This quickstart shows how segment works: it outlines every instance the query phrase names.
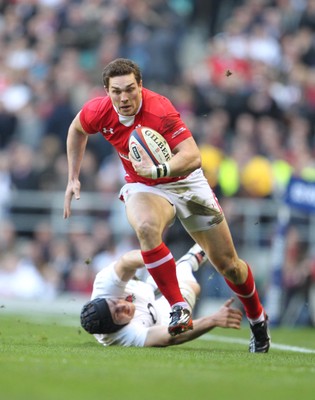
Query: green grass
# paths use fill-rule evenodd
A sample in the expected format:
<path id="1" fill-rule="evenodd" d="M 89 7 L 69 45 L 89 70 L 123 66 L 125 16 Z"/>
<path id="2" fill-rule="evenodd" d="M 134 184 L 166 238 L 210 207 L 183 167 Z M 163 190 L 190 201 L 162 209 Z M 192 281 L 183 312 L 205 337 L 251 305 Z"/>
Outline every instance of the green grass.
<path id="1" fill-rule="evenodd" d="M 0 399 L 17 400 L 83 399 L 136 400 L 162 400 L 166 399 L 187 400 L 219 399 L 290 400 L 313 399 L 315 391 L 315 329 L 273 329 L 272 334 L 273 343 L 313 349 L 313 354 L 273 349 L 267 354 L 248 354 L 246 344 L 217 342 L 215 336 L 210 340 L 197 340 L 184 345 L 160 349 L 123 348 L 115 347 L 104 348 L 79 327 L 78 317 L 61 315 L 43 319 L 43 317 L 30 318 L 25 316 L 9 315 L 1 309 L 0 316 Z M 248 339 L 249 329 L 245 324 L 241 331 L 230 331 L 219 329 L 212 331 L 214 335 L 238 339 Z"/>

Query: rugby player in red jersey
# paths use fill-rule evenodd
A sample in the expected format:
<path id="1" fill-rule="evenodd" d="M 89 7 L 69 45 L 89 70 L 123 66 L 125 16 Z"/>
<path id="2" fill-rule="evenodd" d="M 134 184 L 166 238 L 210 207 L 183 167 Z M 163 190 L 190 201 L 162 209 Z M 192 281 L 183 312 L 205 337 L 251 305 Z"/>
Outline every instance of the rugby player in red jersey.
<path id="1" fill-rule="evenodd" d="M 199 244 L 215 267 L 223 276 L 227 284 L 235 293 L 242 303 L 251 328 L 250 352 L 268 352 L 270 344 L 266 314 L 260 301 L 252 272 L 248 264 L 239 258 L 233 243 L 229 228 L 221 208 L 201 169 L 201 156 L 193 136 L 170 101 L 165 97 L 143 87 L 140 68 L 133 61 L 119 58 L 113 61 L 104 68 L 103 81 L 107 96 L 96 98 L 86 102 L 69 127 L 67 142 L 68 170 L 68 182 L 65 194 L 64 219 L 71 215 L 71 197 L 80 198 L 80 169 L 89 135 L 99 133 L 116 148 L 126 173 L 126 183 L 122 188 L 119 196 L 125 203 L 127 217 L 139 240 L 142 256 L 146 267 L 172 308 L 168 332 L 174 336 L 193 328 L 191 312 L 179 289 L 173 255 L 163 241 L 162 236 L 165 229 L 177 217 L 195 242 Z M 173 157 L 162 166 L 155 167 L 149 157 L 139 149 L 142 158 L 139 162 L 129 156 L 128 140 L 131 132 L 138 126 L 150 127 L 165 137 L 172 151 Z"/>

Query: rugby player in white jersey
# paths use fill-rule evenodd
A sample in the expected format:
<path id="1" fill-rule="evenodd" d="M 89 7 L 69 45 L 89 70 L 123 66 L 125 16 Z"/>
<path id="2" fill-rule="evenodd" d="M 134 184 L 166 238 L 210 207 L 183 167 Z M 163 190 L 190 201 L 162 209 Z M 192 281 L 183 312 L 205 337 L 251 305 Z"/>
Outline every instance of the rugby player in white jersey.
<path id="1" fill-rule="evenodd" d="M 158 288 L 151 276 L 147 274 L 144 281 L 137 279 L 137 273 L 142 272 L 144 265 L 140 250 L 132 250 L 99 272 L 95 278 L 91 300 L 83 306 L 81 314 L 81 324 L 84 329 L 95 336 L 99 343 L 105 346 L 113 345 L 143 347 L 163 347 L 183 343 L 195 339 L 216 327 L 239 329 L 242 319 L 242 311 L 230 307 L 233 302 L 232 297 L 214 314 L 200 318 L 194 320 L 194 328 L 176 336 L 171 336 L 168 330 L 169 315 L 172 309 L 166 299 L 158 292 Z M 192 312 L 198 295 L 200 291 L 200 287 L 193 274 L 206 260 L 206 256 L 200 247 L 196 244 L 178 261 L 176 269 L 179 285 L 183 296 L 189 305 Z"/>

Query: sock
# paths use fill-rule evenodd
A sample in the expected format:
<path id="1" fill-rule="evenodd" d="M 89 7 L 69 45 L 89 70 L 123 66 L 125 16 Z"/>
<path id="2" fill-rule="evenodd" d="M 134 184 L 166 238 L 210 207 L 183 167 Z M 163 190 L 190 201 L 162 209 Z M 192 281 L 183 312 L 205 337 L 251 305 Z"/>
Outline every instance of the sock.
<path id="1" fill-rule="evenodd" d="M 177 278 L 176 271 L 176 266 L 175 261 L 170 251 L 166 245 L 162 242 L 159 246 L 151 250 L 147 251 L 142 251 L 142 256 L 146 267 L 148 271 L 156 283 L 159 289 L 171 306 L 177 303 L 183 303 L 187 304 L 184 299 L 180 291 Z"/>
<path id="2" fill-rule="evenodd" d="M 265 313 L 263 310 L 261 314 L 258 318 L 254 319 L 248 318 L 249 321 L 251 325 L 256 325 L 254 324 L 260 323 L 264 321 L 265 321 L 266 318 Z"/>
<path id="3" fill-rule="evenodd" d="M 228 285 L 233 291 L 237 296 L 242 303 L 244 307 L 246 315 L 249 320 L 257 320 L 261 316 L 263 312 L 263 308 L 259 298 L 254 279 L 250 267 L 246 264 L 248 268 L 248 275 L 246 280 L 243 284 L 237 285 L 233 283 L 225 278 L 225 280 Z"/>

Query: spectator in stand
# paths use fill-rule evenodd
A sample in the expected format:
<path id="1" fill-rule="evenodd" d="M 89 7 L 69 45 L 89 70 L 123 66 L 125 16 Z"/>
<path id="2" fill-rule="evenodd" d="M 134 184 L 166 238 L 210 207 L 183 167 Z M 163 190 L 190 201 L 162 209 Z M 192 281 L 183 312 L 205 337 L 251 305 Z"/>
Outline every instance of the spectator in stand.
<path id="1" fill-rule="evenodd" d="M 9 158 L 8 154 L 4 151 L 0 151 L 0 221 L 6 218 L 8 214 L 10 198 L 11 194 L 11 179 L 9 165 L 10 165 Z"/>
<path id="2" fill-rule="evenodd" d="M 304 27 L 308 28 L 313 32 L 315 32 L 315 1 L 313 0 L 307 0 L 301 14 L 299 23 L 299 27 L 303 28 Z"/>
<path id="3" fill-rule="evenodd" d="M 307 180 L 315 181 L 315 167 L 314 152 L 312 149 L 312 133 L 310 123 L 307 119 L 297 116 L 292 115 L 288 122 L 288 128 L 287 147 L 286 158 L 292 167 L 294 175 L 299 176 Z"/>
<path id="4" fill-rule="evenodd" d="M 8 111 L 5 107 L 3 103 L 4 102 L 0 100 L 0 133 L 1 131 L 0 140 L 0 151 L 5 148 L 7 147 L 7 146 L 14 137 L 16 130 L 17 122 L 17 118 L 15 114 L 15 113 Z"/>
<path id="5" fill-rule="evenodd" d="M 311 258 L 309 257 L 307 245 L 303 240 L 303 237 L 301 233 L 303 226 L 299 220 L 292 221 L 288 229 L 288 232 L 286 236 L 286 247 L 282 273 L 283 287 L 283 296 L 281 318 L 281 322 L 287 325 L 306 324 L 310 324 L 310 316 L 305 317 L 305 305 L 309 303 L 309 294 L 311 282 Z"/>
<path id="6" fill-rule="evenodd" d="M 10 146 L 9 153 L 9 160 L 10 166 L 9 170 L 12 187 L 17 190 L 38 190 L 38 176 L 36 162 L 36 154 L 33 149 L 29 146 L 21 143 L 15 142 Z"/>
<path id="7" fill-rule="evenodd" d="M 30 254 L 32 243 L 28 242 L 21 245 L 22 249 L 16 247 L 15 252 L 9 251 L 3 251 L 0 255 L 0 294 L 2 298 L 17 298 L 28 299 L 51 298 L 55 297 L 56 293 L 56 287 L 51 282 L 47 281 L 39 271 L 31 258 Z M 18 253 L 20 249 L 23 253 Z"/>
<path id="8" fill-rule="evenodd" d="M 10 219 L 3 219 L 1 220 L 0 241 L 0 252 L 7 251 L 9 251 L 14 252 L 17 241 L 18 233 L 14 225 Z"/>

